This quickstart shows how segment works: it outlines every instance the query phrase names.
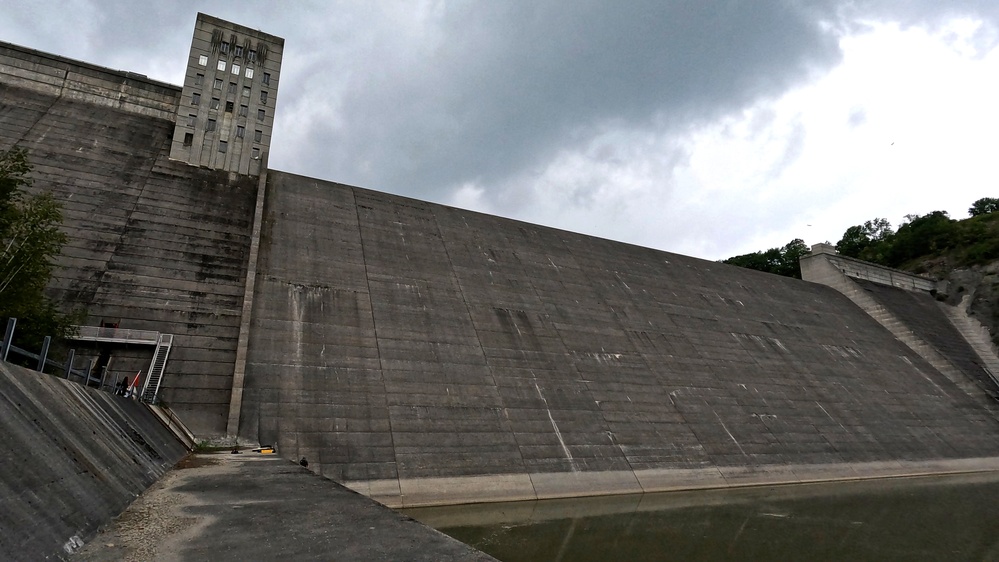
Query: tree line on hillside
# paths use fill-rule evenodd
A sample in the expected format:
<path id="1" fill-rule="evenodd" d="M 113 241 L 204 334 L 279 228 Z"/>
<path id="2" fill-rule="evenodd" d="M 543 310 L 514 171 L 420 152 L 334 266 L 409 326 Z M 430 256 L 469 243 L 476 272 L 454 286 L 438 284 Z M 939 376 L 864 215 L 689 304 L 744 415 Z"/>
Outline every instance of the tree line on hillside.
<path id="1" fill-rule="evenodd" d="M 934 258 L 947 257 L 950 267 L 959 267 L 986 263 L 999 258 L 999 198 L 986 197 L 975 201 L 969 209 L 969 218 L 961 220 L 951 219 L 946 211 L 936 211 L 923 215 L 908 215 L 896 231 L 885 218 L 876 218 L 848 228 L 835 246 L 839 254 L 895 268 L 925 271 L 923 261 Z M 732 257 L 721 261 L 724 263 L 795 278 L 801 278 L 798 260 L 810 251 L 801 239 L 796 239 L 782 247 Z"/>

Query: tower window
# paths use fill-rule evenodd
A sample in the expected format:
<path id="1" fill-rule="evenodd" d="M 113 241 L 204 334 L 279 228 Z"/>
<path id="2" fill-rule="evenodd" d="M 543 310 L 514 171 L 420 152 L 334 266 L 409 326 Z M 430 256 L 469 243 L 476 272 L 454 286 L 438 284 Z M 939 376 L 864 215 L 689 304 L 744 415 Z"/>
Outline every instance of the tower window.
<path id="1" fill-rule="evenodd" d="M 234 104 L 232 101 L 227 101 L 225 107 L 225 112 L 229 112 L 229 113 L 233 112 Z"/>
<path id="2" fill-rule="evenodd" d="M 251 157 L 256 159 L 260 157 L 260 149 L 256 147 L 253 147 L 251 153 Z"/>
<path id="3" fill-rule="evenodd" d="M 219 109 L 220 105 L 220 99 L 218 98 L 212 98 L 210 106 L 211 109 L 215 109 L 215 110 Z"/>
<path id="4" fill-rule="evenodd" d="M 206 131 L 215 131 L 216 129 L 216 120 L 212 119 L 208 119 L 206 126 Z"/>
<path id="5" fill-rule="evenodd" d="M 237 90 L 237 84 L 233 82 L 229 82 L 228 89 L 228 93 L 233 94 L 235 94 Z"/>
<path id="6" fill-rule="evenodd" d="M 195 85 L 202 85 L 204 80 L 204 74 L 196 74 L 194 82 Z"/>
<path id="7" fill-rule="evenodd" d="M 192 146 L 193 142 L 193 133 L 185 133 L 184 136 L 183 142 L 183 146 L 188 147 Z"/>
<path id="8" fill-rule="evenodd" d="M 230 43 L 226 42 L 223 41 L 220 45 L 220 52 L 226 55 L 229 51 Z"/>
<path id="9" fill-rule="evenodd" d="M 245 127 L 241 126 L 237 126 L 236 133 L 236 137 L 239 138 L 244 138 L 245 136 Z"/>
<path id="10" fill-rule="evenodd" d="M 241 105 L 239 111 L 239 116 L 246 117 L 248 114 L 248 106 L 246 105 Z"/>
<path id="11" fill-rule="evenodd" d="M 255 130 L 254 135 L 254 141 L 257 142 L 261 142 L 262 140 L 262 131 L 260 130 Z"/>
<path id="12" fill-rule="evenodd" d="M 264 72 L 262 79 L 262 83 L 266 85 L 270 85 L 270 73 L 269 73 Z"/>
<path id="13" fill-rule="evenodd" d="M 262 122 L 265 118 L 265 110 L 263 109 L 258 109 L 257 116 L 257 120 Z"/>
<path id="14" fill-rule="evenodd" d="M 257 60 L 256 59 L 257 54 L 255 50 L 249 50 L 247 54 L 247 60 L 252 62 Z"/>
<path id="15" fill-rule="evenodd" d="M 188 117 L 187 126 L 191 127 L 195 127 L 196 126 L 197 116 L 194 114 L 189 114 Z"/>
<path id="16" fill-rule="evenodd" d="M 200 55 L 199 58 L 198 64 L 201 66 L 206 66 L 208 61 L 208 59 L 207 55 Z"/>
<path id="17" fill-rule="evenodd" d="M 238 76 L 240 74 L 241 68 L 238 64 L 233 64 L 231 69 L 231 73 Z"/>
<path id="18" fill-rule="evenodd" d="M 242 96 L 245 97 L 249 97 L 251 91 L 250 87 L 246 86 L 245 85 L 242 91 Z"/>
<path id="19" fill-rule="evenodd" d="M 218 151 L 221 153 L 226 153 L 227 151 L 227 141 L 219 141 L 219 146 Z"/>
<path id="20" fill-rule="evenodd" d="M 238 57 L 242 57 L 243 53 L 243 47 L 239 45 L 236 45 L 234 49 L 234 56 Z"/>
<path id="21" fill-rule="evenodd" d="M 217 70 L 221 71 L 225 71 L 226 69 L 226 61 L 222 60 L 219 60 L 217 66 Z"/>
<path id="22" fill-rule="evenodd" d="M 216 78 L 214 81 L 213 85 L 214 89 L 220 90 L 222 89 L 223 81 L 220 79 Z"/>
<path id="23" fill-rule="evenodd" d="M 254 74 L 254 69 L 252 68 L 246 68 L 245 73 L 245 77 L 249 79 L 252 79 Z"/>
<path id="24" fill-rule="evenodd" d="M 200 101 L 201 95 L 200 93 L 195 92 L 193 93 L 192 94 L 191 105 L 199 105 Z"/>
<path id="25" fill-rule="evenodd" d="M 261 91 L 260 94 L 260 103 L 265 104 L 267 103 L 268 96 L 268 92 L 266 91 Z"/>

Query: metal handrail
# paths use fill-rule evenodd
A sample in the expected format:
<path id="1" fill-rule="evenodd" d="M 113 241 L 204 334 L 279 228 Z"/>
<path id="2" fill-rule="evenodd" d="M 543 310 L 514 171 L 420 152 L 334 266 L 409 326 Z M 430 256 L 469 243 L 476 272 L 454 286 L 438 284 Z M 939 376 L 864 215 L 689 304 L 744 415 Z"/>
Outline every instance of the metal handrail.
<path id="1" fill-rule="evenodd" d="M 105 340 L 110 340 L 131 343 L 157 344 L 161 333 L 156 331 L 146 330 L 125 329 L 93 326 L 75 326 L 76 336 L 71 339 L 96 341 Z"/>

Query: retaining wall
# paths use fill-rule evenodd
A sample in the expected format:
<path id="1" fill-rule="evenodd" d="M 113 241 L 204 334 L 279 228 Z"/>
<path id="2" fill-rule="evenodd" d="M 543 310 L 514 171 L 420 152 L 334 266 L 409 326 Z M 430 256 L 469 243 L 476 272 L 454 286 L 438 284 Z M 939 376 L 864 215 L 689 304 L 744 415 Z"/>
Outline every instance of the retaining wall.
<path id="1" fill-rule="evenodd" d="M 12 560 L 64 559 L 93 535 L 100 526 L 115 516 L 186 454 L 186 450 L 146 407 L 140 403 L 5 363 L 0 364 L 0 447 L 0 559 Z"/>

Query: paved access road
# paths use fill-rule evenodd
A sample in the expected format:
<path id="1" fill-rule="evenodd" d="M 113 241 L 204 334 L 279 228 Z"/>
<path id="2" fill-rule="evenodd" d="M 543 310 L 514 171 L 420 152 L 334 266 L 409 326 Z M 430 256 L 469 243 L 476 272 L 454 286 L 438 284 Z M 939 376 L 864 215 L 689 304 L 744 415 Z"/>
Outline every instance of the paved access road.
<path id="1" fill-rule="evenodd" d="M 248 454 L 193 454 L 149 489 L 120 516 L 71 558 L 88 561 L 278 560 L 407 561 L 492 561 L 488 556 L 293 463 L 277 457 Z"/>

